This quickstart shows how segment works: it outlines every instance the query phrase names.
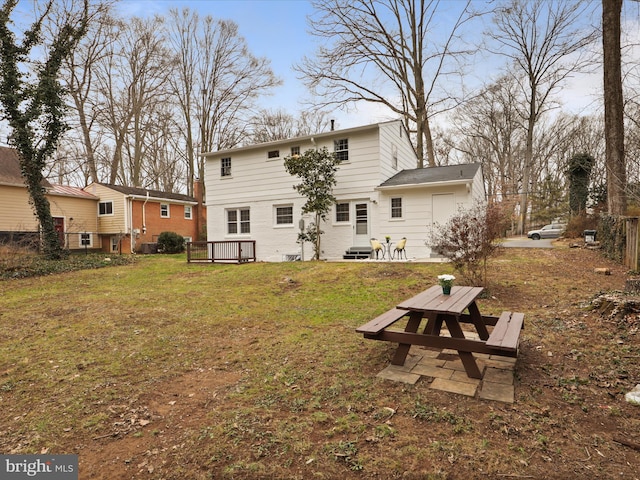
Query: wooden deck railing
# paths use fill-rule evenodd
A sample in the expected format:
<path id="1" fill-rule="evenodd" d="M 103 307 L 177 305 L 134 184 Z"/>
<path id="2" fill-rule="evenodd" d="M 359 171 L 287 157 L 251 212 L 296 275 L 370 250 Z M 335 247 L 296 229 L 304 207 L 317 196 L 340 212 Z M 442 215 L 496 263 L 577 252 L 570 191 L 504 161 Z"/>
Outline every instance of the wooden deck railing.
<path id="1" fill-rule="evenodd" d="M 252 261 L 256 262 L 255 247 L 255 240 L 240 240 L 236 241 L 199 241 L 187 243 L 187 259 L 188 263 L 199 262 L 243 263 Z"/>

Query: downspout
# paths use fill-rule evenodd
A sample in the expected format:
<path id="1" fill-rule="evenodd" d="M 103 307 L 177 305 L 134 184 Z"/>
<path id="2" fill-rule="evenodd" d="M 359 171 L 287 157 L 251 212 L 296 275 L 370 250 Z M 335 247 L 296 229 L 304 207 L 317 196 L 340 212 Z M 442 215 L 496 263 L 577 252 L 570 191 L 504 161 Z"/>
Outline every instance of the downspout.
<path id="1" fill-rule="evenodd" d="M 149 198 L 149 193 L 147 190 L 146 194 L 146 198 L 143 204 L 142 209 L 142 235 L 146 234 L 146 203 L 148 202 Z"/>
<path id="2" fill-rule="evenodd" d="M 133 221 L 133 199 L 130 195 L 128 198 L 129 206 L 128 211 L 129 209 L 129 222 L 130 226 L 129 227 L 130 249 L 130 253 L 133 254 L 135 253 L 135 237 Z"/>

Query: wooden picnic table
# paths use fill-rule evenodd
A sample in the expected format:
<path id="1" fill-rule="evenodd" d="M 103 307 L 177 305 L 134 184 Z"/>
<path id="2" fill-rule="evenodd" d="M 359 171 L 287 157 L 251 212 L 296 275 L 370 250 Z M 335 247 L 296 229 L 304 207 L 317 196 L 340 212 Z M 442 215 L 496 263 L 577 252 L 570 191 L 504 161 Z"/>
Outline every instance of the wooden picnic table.
<path id="1" fill-rule="evenodd" d="M 441 286 L 434 286 L 405 301 L 359 328 L 355 330 L 363 334 L 365 338 L 395 342 L 399 344 L 391 363 L 395 365 L 403 365 L 409 352 L 411 345 L 457 350 L 467 374 L 471 378 L 482 379 L 482 374 L 472 353 L 496 354 L 504 356 L 517 357 L 520 330 L 524 327 L 524 314 L 515 312 L 503 312 L 500 317 L 481 315 L 475 299 L 483 292 L 483 287 L 453 286 L 450 295 L 443 295 Z M 479 340 L 466 337 L 460 324 L 469 323 L 475 327 Z M 388 328 L 401 319 L 408 319 L 404 331 Z M 443 322 L 446 326 L 451 337 L 441 335 Z M 428 319 L 422 332 L 417 332 L 424 318 Z M 488 327 L 493 327 L 490 334 Z"/>

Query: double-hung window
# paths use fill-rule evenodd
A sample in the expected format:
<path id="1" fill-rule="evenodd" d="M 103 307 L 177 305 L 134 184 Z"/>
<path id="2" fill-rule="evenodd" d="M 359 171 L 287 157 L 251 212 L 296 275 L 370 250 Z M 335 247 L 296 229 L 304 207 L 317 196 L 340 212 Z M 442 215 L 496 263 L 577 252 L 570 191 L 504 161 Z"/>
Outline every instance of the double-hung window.
<path id="1" fill-rule="evenodd" d="M 275 206 L 275 213 L 276 225 L 281 225 L 279 226 L 285 225 L 289 226 L 293 225 L 293 206 Z"/>
<path id="2" fill-rule="evenodd" d="M 402 218 L 402 198 L 398 197 L 394 198 L 391 198 L 391 218 L 394 219 L 398 219 Z"/>
<path id="3" fill-rule="evenodd" d="M 350 205 L 347 201 L 347 203 L 336 203 L 335 208 L 335 213 L 336 215 L 335 220 L 337 223 L 342 222 L 349 222 L 350 218 L 349 211 L 350 213 Z"/>
<path id="4" fill-rule="evenodd" d="M 221 177 L 230 176 L 231 176 L 231 160 L 230 156 L 225 158 L 221 158 Z"/>
<path id="5" fill-rule="evenodd" d="M 188 205 L 185 205 L 184 208 L 184 218 L 187 219 L 192 219 L 192 207 Z"/>
<path id="6" fill-rule="evenodd" d="M 90 233 L 80 233 L 79 236 L 79 242 L 81 247 L 90 248 L 93 246 L 92 243 L 92 234 Z"/>
<path id="7" fill-rule="evenodd" d="M 163 218 L 170 218 L 170 209 L 169 204 L 160 204 L 160 216 Z"/>
<path id="8" fill-rule="evenodd" d="M 348 143 L 348 139 L 340 139 L 334 141 L 334 150 L 336 158 L 341 161 L 345 162 L 349 160 Z"/>
<path id="9" fill-rule="evenodd" d="M 250 234 L 250 210 L 247 208 L 240 208 L 238 209 L 233 209 L 227 210 L 227 234 Z"/>
<path id="10" fill-rule="evenodd" d="M 99 202 L 98 206 L 99 210 L 99 216 L 102 216 L 113 215 L 113 202 L 111 201 L 107 201 L 105 202 Z"/>

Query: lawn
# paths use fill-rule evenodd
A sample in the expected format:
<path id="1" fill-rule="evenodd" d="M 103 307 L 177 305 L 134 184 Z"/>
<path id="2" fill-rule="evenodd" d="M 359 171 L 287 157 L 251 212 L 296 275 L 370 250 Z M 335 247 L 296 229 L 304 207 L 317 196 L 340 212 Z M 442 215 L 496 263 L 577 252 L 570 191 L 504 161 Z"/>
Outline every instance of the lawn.
<path id="1" fill-rule="evenodd" d="M 589 308 L 591 299 L 600 291 L 623 289 L 626 269 L 601 258 L 598 252 L 561 246 L 551 250 L 506 249 L 490 264 L 487 294 L 478 301 L 484 314 L 498 314 L 503 310 L 523 311 L 526 315 L 516 373 L 515 403 L 507 404 L 434 391 L 423 381 L 409 385 L 376 378 L 393 355 L 394 345 L 363 339 L 354 328 L 436 282 L 437 274 L 453 272 L 447 264 L 367 262 L 339 263 L 320 262 L 230 265 L 188 265 L 184 256 L 143 256 L 132 264 L 0 281 L 0 453 L 78 453 L 81 479 L 348 479 L 636 478 L 640 469 L 640 452 L 619 440 L 640 443 L 640 407 L 625 403 L 623 394 L 640 382 L 638 317 L 613 318 Z M 612 275 L 595 274 L 594 267 L 609 267 Z"/>

